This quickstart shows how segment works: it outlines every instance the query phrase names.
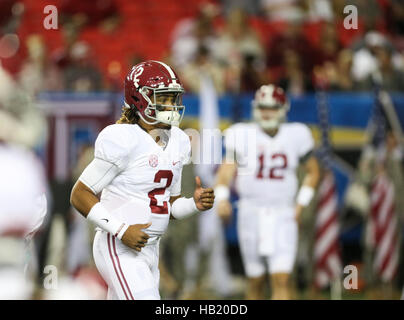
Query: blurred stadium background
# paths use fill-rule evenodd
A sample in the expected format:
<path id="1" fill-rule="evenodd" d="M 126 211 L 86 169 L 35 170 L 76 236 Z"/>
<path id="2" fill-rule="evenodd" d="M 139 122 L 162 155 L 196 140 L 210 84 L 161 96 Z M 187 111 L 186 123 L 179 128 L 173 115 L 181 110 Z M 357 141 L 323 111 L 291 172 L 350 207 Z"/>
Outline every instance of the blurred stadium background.
<path id="1" fill-rule="evenodd" d="M 31 147 L 42 161 L 48 178 L 48 214 L 44 224 L 34 239 L 38 267 L 34 277 L 37 288 L 31 297 L 37 299 L 104 299 L 105 287 L 94 266 L 91 249 L 93 229 L 84 219 L 70 208 L 69 199 L 71 187 L 92 156 L 92 146 L 100 130 L 117 119 L 122 107 L 123 78 L 131 66 L 146 59 L 161 60 L 173 66 L 186 86 L 184 128 L 201 128 L 201 108 L 207 108 L 199 97 L 209 95 L 216 101 L 219 118 L 218 126 L 222 129 L 237 121 L 247 121 L 250 117 L 250 104 L 254 92 L 261 84 L 276 83 L 286 90 L 292 103 L 287 119 L 307 123 L 313 131 L 321 155 L 322 146 L 330 144 L 337 202 L 335 224 L 338 228 L 337 242 L 331 244 L 340 260 L 335 270 L 327 255 L 320 257 L 315 255 L 316 244 L 323 239 L 315 220 L 325 200 L 319 195 L 303 216 L 297 261 L 293 278 L 296 298 L 311 299 L 347 298 L 362 299 L 400 299 L 404 280 L 403 221 L 404 217 L 403 188 L 402 126 L 404 119 L 404 2 L 399 0 L 191 0 L 183 1 L 161 0 L 144 1 L 134 0 L 0 0 L 0 131 L 9 141 Z M 235 229 L 236 211 L 233 221 L 225 226 L 216 218 L 193 218 L 171 224 L 162 244 L 161 298 L 188 299 L 196 298 L 223 299 L 242 298 L 245 284 Z M 395 190 L 394 202 L 383 205 L 393 208 L 384 224 L 377 226 L 381 198 L 385 199 L 383 186 Z M 342 285 L 344 275 L 340 266 L 355 265 L 359 272 L 358 289 L 346 290 Z M 46 275 L 44 268 L 49 265 L 57 266 L 58 273 L 58 290 L 43 290 Z M 344 29 L 345 5 L 356 5 L 359 16 L 357 29 Z M 52 4 L 58 9 L 58 29 L 44 28 L 44 7 Z M 185 194 L 191 195 L 194 167 L 188 166 L 183 177 Z"/>

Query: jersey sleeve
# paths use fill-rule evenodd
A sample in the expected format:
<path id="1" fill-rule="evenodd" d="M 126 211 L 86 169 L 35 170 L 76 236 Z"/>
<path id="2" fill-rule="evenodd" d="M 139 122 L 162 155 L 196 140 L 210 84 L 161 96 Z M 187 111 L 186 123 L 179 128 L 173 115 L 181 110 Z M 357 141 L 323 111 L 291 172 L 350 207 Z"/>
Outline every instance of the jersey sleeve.
<path id="1" fill-rule="evenodd" d="M 314 148 L 315 144 L 314 145 L 314 140 L 310 130 L 307 126 L 303 124 L 299 124 L 296 128 L 296 133 L 295 133 L 297 140 L 296 138 L 297 145 L 296 143 L 296 147 L 298 154 L 299 158 L 301 158 L 305 156 L 311 152 Z"/>
<path id="2" fill-rule="evenodd" d="M 121 124 L 115 124 L 107 127 L 102 130 L 96 140 L 95 144 L 95 148 L 94 157 L 106 161 L 113 164 L 118 167 L 121 171 L 125 169 L 128 163 L 130 154 L 135 147 L 137 143 L 137 137 L 134 135 L 129 133 L 125 125 Z"/>

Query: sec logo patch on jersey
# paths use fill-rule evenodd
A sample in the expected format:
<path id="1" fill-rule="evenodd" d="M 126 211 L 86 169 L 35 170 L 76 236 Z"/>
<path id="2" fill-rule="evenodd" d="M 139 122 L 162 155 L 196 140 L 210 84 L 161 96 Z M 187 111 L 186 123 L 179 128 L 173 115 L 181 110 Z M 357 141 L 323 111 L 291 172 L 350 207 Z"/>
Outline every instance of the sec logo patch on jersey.
<path id="1" fill-rule="evenodd" d="M 154 154 L 152 154 L 151 156 L 150 154 L 149 161 L 149 165 L 154 168 L 157 167 L 158 163 L 158 156 Z"/>

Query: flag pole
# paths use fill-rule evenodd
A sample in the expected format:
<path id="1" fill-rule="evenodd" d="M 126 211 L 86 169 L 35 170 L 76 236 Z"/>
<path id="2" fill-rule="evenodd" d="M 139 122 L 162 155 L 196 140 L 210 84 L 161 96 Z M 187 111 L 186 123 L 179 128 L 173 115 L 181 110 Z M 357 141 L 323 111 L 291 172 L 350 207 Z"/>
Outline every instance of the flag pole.
<path id="1" fill-rule="evenodd" d="M 328 84 L 326 79 L 317 78 L 316 85 L 317 108 L 321 133 L 321 146 L 318 152 L 318 157 L 322 164 L 324 170 L 322 179 L 325 179 L 330 173 L 335 160 L 335 157 L 332 151 L 329 135 L 329 108 L 328 106 L 326 89 Z M 329 280 L 330 290 L 330 298 L 333 300 L 342 300 L 342 290 L 340 268 L 340 257 L 337 257 L 338 261 L 331 269 L 338 270 L 334 275 L 328 275 L 332 278 Z M 339 166 L 344 166 L 344 162 L 339 160 Z M 338 204 L 335 209 L 337 213 L 337 220 L 338 218 Z M 350 169 L 347 174 L 353 174 Z M 339 256 L 339 249 L 335 254 Z M 338 236 L 335 241 L 338 241 Z"/>
<path id="2" fill-rule="evenodd" d="M 404 139 L 402 127 L 393 102 L 390 94 L 384 89 L 380 88 L 379 94 L 378 99 L 379 97 L 380 104 L 385 113 L 387 120 L 391 125 L 392 132 L 397 141 L 399 146 L 403 147 L 404 143 Z M 393 288 L 391 282 L 388 288 L 390 292 L 386 293 L 391 297 L 393 296 Z M 399 252 L 401 252 L 400 248 L 401 246 L 401 240 L 398 241 Z M 401 299 L 404 299 L 404 286 L 403 286 Z"/>
<path id="3" fill-rule="evenodd" d="M 366 150 L 370 148 L 376 153 L 376 147 L 373 145 L 377 143 L 377 140 L 381 140 L 380 128 L 384 125 L 382 117 L 382 111 L 381 104 L 379 99 L 380 95 L 381 77 L 380 73 L 374 72 L 372 77 L 374 96 L 373 110 L 366 129 L 368 137 L 368 142 L 363 145 L 361 152 L 360 159 L 362 160 L 366 153 Z M 373 253 L 374 243 L 372 235 L 374 230 L 370 216 L 370 207 L 366 217 L 364 237 L 364 251 L 363 258 L 365 267 L 365 271 L 367 283 L 374 284 L 375 277 L 373 265 Z M 365 183 L 368 184 L 369 180 Z"/>
<path id="4" fill-rule="evenodd" d="M 342 300 L 342 290 L 341 279 L 338 275 L 331 283 L 330 290 L 331 295 L 330 293 L 331 300 Z"/>
<path id="5" fill-rule="evenodd" d="M 401 125 L 392 101 L 391 97 L 387 91 L 383 89 L 380 89 L 379 93 L 379 97 L 380 103 L 382 107 L 385 112 L 387 119 L 391 125 L 394 134 L 398 142 L 402 145 L 404 142 L 403 133 Z"/>

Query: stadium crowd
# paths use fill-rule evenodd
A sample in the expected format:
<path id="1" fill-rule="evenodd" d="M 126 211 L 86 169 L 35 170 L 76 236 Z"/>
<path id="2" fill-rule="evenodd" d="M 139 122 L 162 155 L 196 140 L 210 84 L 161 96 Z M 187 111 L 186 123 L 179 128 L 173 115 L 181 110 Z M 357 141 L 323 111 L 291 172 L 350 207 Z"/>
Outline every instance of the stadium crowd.
<path id="1" fill-rule="evenodd" d="M 60 15 L 58 30 L 47 30 L 37 23 L 44 15 L 41 10 L 42 2 L 8 0 L 1 3 L 2 18 L 1 22 L 3 66 L 30 92 L 49 91 L 66 91 L 83 92 L 121 89 L 122 83 L 118 81 L 131 65 L 148 58 L 161 59 L 174 65 L 180 73 L 189 92 L 197 92 L 199 87 L 193 76 L 202 69 L 211 74 L 218 92 L 251 92 L 261 84 L 270 82 L 278 84 L 291 94 L 298 95 L 313 90 L 319 79 L 326 79 L 331 89 L 337 91 L 354 91 L 371 89 L 370 75 L 379 64 L 386 89 L 397 91 L 404 89 L 404 69 L 403 54 L 404 46 L 402 21 L 404 9 L 403 2 L 394 0 L 348 1 L 343 0 L 329 1 L 319 0 L 291 1 L 189 1 L 185 4 L 172 4 L 167 1 L 154 1 L 141 6 L 136 2 L 120 0 L 96 1 L 95 6 L 79 1 L 54 1 Z M 356 6 L 358 14 L 356 29 L 345 29 L 343 20 L 350 19 L 343 9 L 348 4 Z"/>

